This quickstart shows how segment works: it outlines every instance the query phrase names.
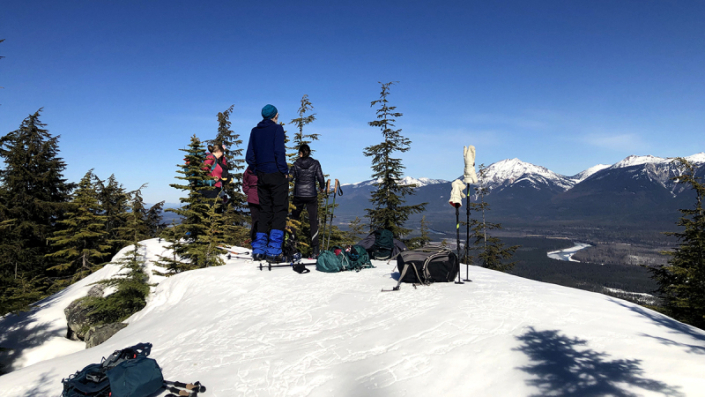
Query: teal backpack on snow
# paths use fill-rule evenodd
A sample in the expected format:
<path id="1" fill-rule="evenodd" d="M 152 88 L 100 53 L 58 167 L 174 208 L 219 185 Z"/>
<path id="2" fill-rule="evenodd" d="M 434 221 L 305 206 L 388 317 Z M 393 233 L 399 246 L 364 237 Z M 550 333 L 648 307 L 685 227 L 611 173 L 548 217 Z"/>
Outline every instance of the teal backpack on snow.
<path id="1" fill-rule="evenodd" d="M 321 252 L 317 259 L 316 268 L 319 271 L 329 273 L 335 273 L 350 270 L 354 270 L 359 271 L 365 268 L 371 268 L 373 267 L 369 259 L 367 252 L 364 247 L 357 245 L 353 245 L 348 252 L 340 246 L 333 246 L 331 250 L 325 250 Z M 336 255 L 335 250 L 340 250 L 340 254 Z"/>
<path id="2" fill-rule="evenodd" d="M 316 269 L 321 272 L 332 273 L 340 272 L 348 269 L 349 263 L 344 251 L 341 247 L 335 246 L 330 250 L 325 250 L 320 253 L 317 259 L 316 265 Z M 334 251 L 336 248 L 341 250 L 341 254 L 336 255 Z"/>
<path id="3" fill-rule="evenodd" d="M 359 245 L 352 245 L 349 252 L 345 251 L 347 257 L 350 265 L 350 270 L 354 269 L 357 271 L 367 268 L 371 268 L 375 267 L 370 263 L 370 258 L 366 249 Z"/>
<path id="4" fill-rule="evenodd" d="M 371 255 L 372 259 L 379 260 L 386 260 L 391 258 L 394 248 L 394 237 L 392 232 L 388 230 L 384 229 L 379 229 L 374 232 L 375 240 L 371 250 Z"/>

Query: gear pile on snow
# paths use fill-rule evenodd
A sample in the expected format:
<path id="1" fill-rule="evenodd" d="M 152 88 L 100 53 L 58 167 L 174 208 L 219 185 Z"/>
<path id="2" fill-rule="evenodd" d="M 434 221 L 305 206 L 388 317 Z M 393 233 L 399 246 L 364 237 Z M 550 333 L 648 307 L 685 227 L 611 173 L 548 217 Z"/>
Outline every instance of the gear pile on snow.
<path id="1" fill-rule="evenodd" d="M 152 343 L 141 343 L 134 346 L 116 351 L 99 364 L 91 364 L 67 378 L 61 380 L 64 388 L 61 397 L 147 397 L 153 395 L 161 389 L 167 389 L 170 393 L 167 397 L 183 396 L 188 397 L 197 397 L 199 392 L 205 392 L 205 387 L 198 382 L 189 384 L 164 380 L 161 369 L 155 360 L 148 357 L 152 347 Z"/>

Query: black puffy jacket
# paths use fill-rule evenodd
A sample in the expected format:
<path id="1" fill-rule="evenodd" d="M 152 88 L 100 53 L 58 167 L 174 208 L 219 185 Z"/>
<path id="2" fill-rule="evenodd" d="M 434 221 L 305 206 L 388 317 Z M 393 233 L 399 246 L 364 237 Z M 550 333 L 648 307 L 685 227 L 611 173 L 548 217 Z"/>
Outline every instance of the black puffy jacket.
<path id="1" fill-rule="evenodd" d="M 316 160 L 310 157 L 297 159 L 291 168 L 290 173 L 290 178 L 295 180 L 294 195 L 296 197 L 317 197 L 316 183 L 317 181 L 321 190 L 325 188 L 325 182 L 320 163 Z"/>

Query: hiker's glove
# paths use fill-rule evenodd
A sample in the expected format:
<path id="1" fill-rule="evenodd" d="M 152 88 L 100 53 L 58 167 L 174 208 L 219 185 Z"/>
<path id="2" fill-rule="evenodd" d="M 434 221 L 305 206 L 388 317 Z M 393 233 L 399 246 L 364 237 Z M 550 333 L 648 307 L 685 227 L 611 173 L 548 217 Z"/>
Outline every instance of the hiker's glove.
<path id="1" fill-rule="evenodd" d="M 478 180 L 474 167 L 475 165 L 475 146 L 468 146 L 464 148 L 464 156 L 465 166 L 464 177 L 463 182 L 473 184 L 477 184 Z"/>
<path id="2" fill-rule="evenodd" d="M 451 206 L 456 207 L 462 206 L 462 199 L 466 197 L 466 196 L 463 192 L 466 186 L 459 178 L 452 183 L 452 189 L 450 198 L 449 203 Z"/>

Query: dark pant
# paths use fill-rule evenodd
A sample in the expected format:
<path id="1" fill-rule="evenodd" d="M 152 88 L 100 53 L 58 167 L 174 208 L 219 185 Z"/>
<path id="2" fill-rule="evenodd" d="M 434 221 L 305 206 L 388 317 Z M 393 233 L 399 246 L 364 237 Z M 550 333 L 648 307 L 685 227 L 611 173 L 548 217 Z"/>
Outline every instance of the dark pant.
<path id="1" fill-rule="evenodd" d="M 289 192 L 288 178 L 282 172 L 270 173 L 266 173 L 258 172 L 258 194 L 261 210 L 257 231 L 259 233 L 269 233 L 270 229 L 283 231 L 285 229 L 288 210 L 288 190 Z"/>
<path id="2" fill-rule="evenodd" d="M 293 219 L 299 220 L 301 213 L 305 207 L 308 213 L 312 245 L 312 247 L 319 247 L 318 224 L 318 202 L 317 197 L 294 197 L 293 203 L 296 207 L 292 214 Z"/>
<path id="3" fill-rule="evenodd" d="M 259 221 L 261 209 L 260 204 L 248 203 L 249 208 L 251 216 L 251 240 L 255 240 L 255 235 L 257 232 L 257 226 Z"/>

